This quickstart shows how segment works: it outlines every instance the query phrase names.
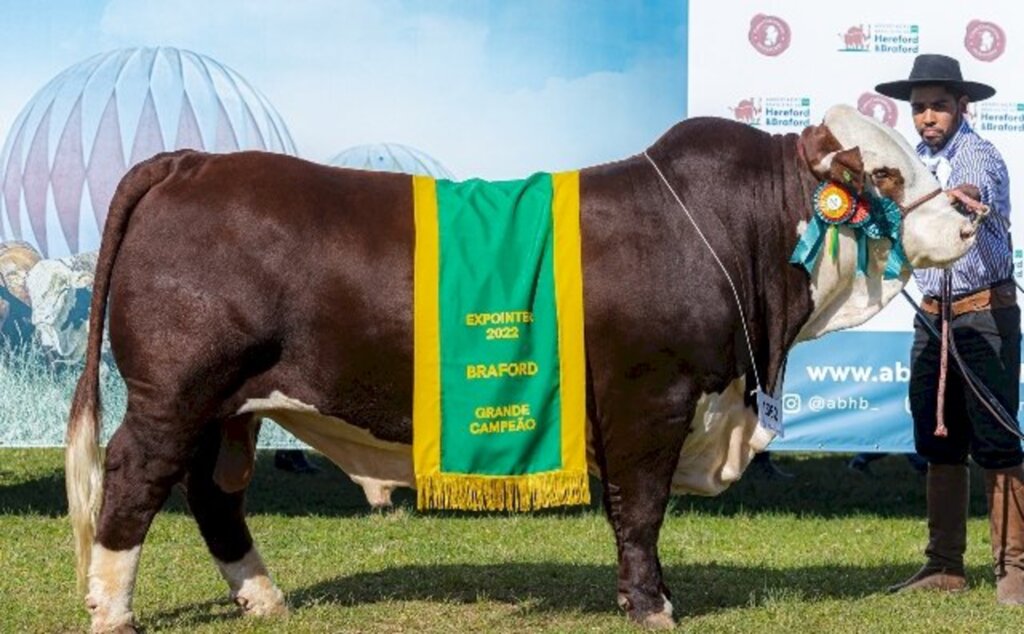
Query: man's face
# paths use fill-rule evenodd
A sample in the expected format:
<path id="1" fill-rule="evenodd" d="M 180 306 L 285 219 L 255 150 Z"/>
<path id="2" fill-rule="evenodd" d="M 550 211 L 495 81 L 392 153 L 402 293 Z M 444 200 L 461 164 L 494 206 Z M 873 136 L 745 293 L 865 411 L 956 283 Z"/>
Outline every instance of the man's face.
<path id="1" fill-rule="evenodd" d="M 935 151 L 941 150 L 957 130 L 960 124 L 962 114 L 966 111 L 968 100 L 966 96 L 958 99 L 943 86 L 921 86 L 913 88 L 910 99 L 914 123 L 917 131 L 925 144 Z"/>

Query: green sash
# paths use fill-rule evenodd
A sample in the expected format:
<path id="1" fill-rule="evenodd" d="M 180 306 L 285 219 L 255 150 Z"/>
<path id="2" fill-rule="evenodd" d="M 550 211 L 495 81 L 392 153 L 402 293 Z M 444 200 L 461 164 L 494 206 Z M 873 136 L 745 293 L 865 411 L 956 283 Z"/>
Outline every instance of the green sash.
<path id="1" fill-rule="evenodd" d="M 525 180 L 499 182 L 434 180 L 428 177 L 414 177 L 416 236 L 415 271 L 414 422 L 414 461 L 419 507 L 474 510 L 526 510 L 589 502 L 586 450 L 585 384 L 578 172 L 555 174 L 537 174 Z"/>

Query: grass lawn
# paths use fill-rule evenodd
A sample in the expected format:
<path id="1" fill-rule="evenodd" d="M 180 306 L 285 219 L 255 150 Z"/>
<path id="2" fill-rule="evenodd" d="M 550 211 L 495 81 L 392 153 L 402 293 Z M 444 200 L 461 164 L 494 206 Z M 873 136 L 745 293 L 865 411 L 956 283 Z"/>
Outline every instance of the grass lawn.
<path id="1" fill-rule="evenodd" d="M 417 513 L 408 491 L 399 496 L 396 510 L 373 514 L 349 480 L 319 456 L 320 475 L 300 476 L 274 471 L 270 453 L 263 453 L 249 497 L 250 526 L 270 570 L 289 599 L 290 616 L 264 621 L 239 617 L 178 493 L 156 520 L 144 549 L 134 607 L 141 624 L 150 632 L 637 632 L 615 608 L 614 546 L 610 530 L 598 508 L 524 516 Z M 889 596 L 880 590 L 918 567 L 925 536 L 923 482 L 899 456 L 876 463 L 874 479 L 845 470 L 842 456 L 776 456 L 777 461 L 798 477 L 787 481 L 748 478 L 718 498 L 677 498 L 669 512 L 661 535 L 661 554 L 681 630 L 699 632 L 1018 632 L 1024 630 L 1024 610 L 996 606 L 979 473 L 974 476 L 968 554 L 970 590 L 955 596 L 928 594 Z M 86 631 L 88 618 L 74 587 L 71 543 L 63 491 L 62 452 L 50 449 L 0 449 L 0 633 Z"/>

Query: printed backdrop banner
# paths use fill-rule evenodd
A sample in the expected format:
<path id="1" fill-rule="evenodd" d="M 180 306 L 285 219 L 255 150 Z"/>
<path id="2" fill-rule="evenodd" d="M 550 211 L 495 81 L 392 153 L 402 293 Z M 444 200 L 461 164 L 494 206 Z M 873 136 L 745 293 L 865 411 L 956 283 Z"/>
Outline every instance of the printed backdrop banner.
<path id="1" fill-rule="evenodd" d="M 992 0 L 943 4 L 941 12 L 933 11 L 934 3 L 923 1 L 864 0 L 835 11 L 822 11 L 794 1 L 736 0 L 726 3 L 696 0 L 689 4 L 688 116 L 708 115 L 733 118 L 772 133 L 799 132 L 803 127 L 820 122 L 829 105 L 847 103 L 899 130 L 914 145 L 917 139 L 908 105 L 874 93 L 876 83 L 906 78 L 918 53 L 943 53 L 959 59 L 965 78 L 990 84 L 999 91 L 993 99 L 969 106 L 972 125 L 1001 151 L 1013 179 L 1024 170 L 1024 86 L 1016 79 L 1020 68 L 1024 68 L 1024 8 L 1017 4 Z M 773 442 L 771 449 L 834 451 L 913 451 L 911 419 L 906 405 L 913 309 L 898 297 L 882 313 L 854 331 L 835 334 L 796 347 L 789 362 L 784 391 L 785 439 Z M 1024 222 L 1014 222 L 1016 276 L 1024 274 Z M 1016 218 L 1024 211 L 1024 192 L 1014 183 L 1010 190 Z M 913 282 L 907 287 L 916 299 L 920 296 Z"/>
<path id="2" fill-rule="evenodd" d="M 967 78 L 995 85 L 998 95 L 969 109 L 974 126 L 1000 149 L 1015 180 L 1024 166 L 1024 22 L 1024 5 L 1001 0 L 941 4 L 924 0 L 864 0 L 827 11 L 797 0 L 662 0 L 588 3 L 584 20 L 575 0 L 525 0 L 513 3 L 381 3 L 373 13 L 331 3 L 231 2 L 184 20 L 181 0 L 149 4 L 82 0 L 52 9 L 40 3 L 8 3 L 5 37 L 0 44 L 0 243 L 0 272 L 19 303 L 0 324 L 0 336 L 36 327 L 25 357 L 0 344 L 0 446 L 61 446 L 84 337 L 90 273 L 110 196 L 127 166 L 158 151 L 189 147 L 218 152 L 254 149 L 282 152 L 333 165 L 418 173 L 440 178 L 516 179 L 537 171 L 573 170 L 634 155 L 687 115 L 729 117 L 774 133 L 798 132 L 836 103 L 854 104 L 915 140 L 908 106 L 874 93 L 874 84 L 907 77 L 915 54 L 934 51 L 958 57 Z M 786 438 L 773 443 L 772 449 L 857 450 L 910 450 L 910 422 L 905 405 L 912 309 L 899 299 L 859 329 L 798 346 L 787 370 Z M 104 372 L 103 438 L 108 438 L 125 410 L 125 390 L 116 372 Z M 59 270 L 77 271 L 69 280 L 55 276 L 31 291 L 20 281 L 39 258 L 66 258 Z M 290 446 L 298 441 L 270 423 L 260 433 L 261 446 Z M 1024 196 L 1017 180 L 1010 186 L 1017 217 L 1024 212 Z M 1024 248 L 1024 222 L 1014 222 L 1015 244 Z M 1014 250 L 1018 277 L 1024 269 L 1024 250 Z"/>
<path id="3" fill-rule="evenodd" d="M 913 450 L 913 435 L 907 390 L 910 373 L 910 349 L 913 336 L 911 332 L 885 332 L 850 331 L 831 334 L 820 340 L 795 346 L 789 360 L 782 403 L 786 438 L 774 440 L 770 450 L 815 451 L 858 451 L 904 452 Z"/>
<path id="4" fill-rule="evenodd" d="M 121 2 L 80 0 L 57 3 L 3 2 L 0 54 L 0 331 L 0 447 L 62 446 L 70 401 L 84 354 L 89 301 L 101 231 L 116 185 L 130 166 L 156 153 L 186 147 L 216 153 L 256 150 L 284 153 L 332 166 L 414 174 L 453 181 L 522 179 L 534 172 L 566 172 L 635 155 L 686 116 L 688 0 L 582 3 L 578 0 L 519 0 L 515 2 L 294 2 L 289 0 Z M 101 439 L 108 439 L 126 411 L 126 390 L 109 354 L 104 354 L 101 374 L 104 411 Z M 295 438 L 269 421 L 258 436 L 261 447 L 296 446 Z M 283 269 L 276 274 L 309 279 L 308 272 Z M 298 251 L 320 245 L 292 245 Z M 153 310 L 168 309 L 153 300 Z"/>

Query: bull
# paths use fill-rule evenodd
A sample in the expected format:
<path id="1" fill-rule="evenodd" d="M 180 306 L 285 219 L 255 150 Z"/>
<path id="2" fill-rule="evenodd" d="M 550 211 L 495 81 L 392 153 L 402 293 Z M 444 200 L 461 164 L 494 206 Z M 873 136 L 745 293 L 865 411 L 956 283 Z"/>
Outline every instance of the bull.
<path id="1" fill-rule="evenodd" d="M 86 363 L 73 399 L 68 426 L 66 478 L 80 577 L 95 632 L 133 627 L 132 598 L 140 551 L 151 521 L 176 483 L 184 484 L 190 509 L 232 596 L 245 613 L 267 616 L 287 609 L 254 544 L 242 508 L 253 467 L 257 419 L 268 416 L 329 457 L 365 489 L 371 502 L 384 503 L 392 488 L 414 483 L 410 451 L 413 372 L 413 190 L 410 176 L 331 168 L 280 155 L 248 153 L 217 156 L 182 150 L 134 166 L 117 188 L 104 230 L 91 306 Z M 911 266 L 946 266 L 972 247 L 976 226 L 957 212 L 909 145 L 892 130 L 846 106 L 837 106 L 801 134 L 772 135 L 734 121 L 699 117 L 675 125 L 640 156 L 580 170 L 580 204 L 591 469 L 603 482 L 603 503 L 618 550 L 618 603 L 636 622 L 655 627 L 673 625 L 672 607 L 658 557 L 658 537 L 670 493 L 714 494 L 728 486 L 773 436 L 757 419 L 749 378 L 756 368 L 768 392 L 779 386 L 787 353 L 796 342 L 862 323 L 876 313 L 905 286 L 908 268 L 894 280 L 882 274 L 893 243 L 883 238 L 869 242 L 867 274 L 858 273 L 856 238 L 851 228 L 840 228 L 837 255 L 819 258 L 810 273 L 788 261 L 813 212 L 810 201 L 818 183 L 835 176 L 903 205 L 901 244 Z M 97 440 L 99 356 L 107 307 L 111 350 L 128 387 L 127 410 L 100 463 Z"/>

